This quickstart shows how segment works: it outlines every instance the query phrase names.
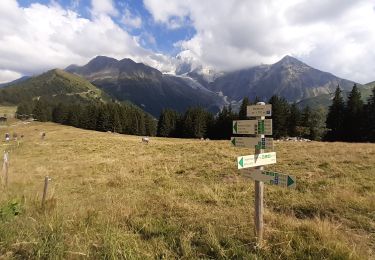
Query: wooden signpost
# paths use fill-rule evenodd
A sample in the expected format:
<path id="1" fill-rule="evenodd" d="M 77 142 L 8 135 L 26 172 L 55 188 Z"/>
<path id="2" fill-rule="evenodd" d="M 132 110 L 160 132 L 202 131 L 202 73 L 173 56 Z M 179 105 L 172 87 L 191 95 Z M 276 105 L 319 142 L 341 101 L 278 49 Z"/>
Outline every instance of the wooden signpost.
<path id="1" fill-rule="evenodd" d="M 255 228 L 255 236 L 257 237 L 258 245 L 261 246 L 263 238 L 263 218 L 264 202 L 263 198 L 264 192 L 264 183 L 287 188 L 296 188 L 296 177 L 270 171 L 265 171 L 263 165 L 276 164 L 276 153 L 272 152 L 264 153 L 265 149 L 269 149 L 273 150 L 273 138 L 266 138 L 265 135 L 272 135 L 272 119 L 265 119 L 272 115 L 272 105 L 262 102 L 247 107 L 247 116 L 257 118 L 254 120 L 239 120 L 233 121 L 233 134 L 250 135 L 257 135 L 254 137 L 232 137 L 231 140 L 232 145 L 239 147 L 244 147 L 255 148 L 255 155 L 237 156 L 237 168 L 242 170 L 243 174 L 250 176 L 255 182 L 255 212 L 254 216 Z"/>

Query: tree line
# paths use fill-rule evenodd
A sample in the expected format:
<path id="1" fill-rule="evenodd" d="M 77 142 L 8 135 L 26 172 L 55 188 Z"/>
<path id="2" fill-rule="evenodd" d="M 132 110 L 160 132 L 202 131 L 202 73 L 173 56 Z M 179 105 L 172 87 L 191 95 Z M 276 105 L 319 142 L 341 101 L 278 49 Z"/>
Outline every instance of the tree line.
<path id="1" fill-rule="evenodd" d="M 245 96 L 237 114 L 230 105 L 223 108 L 218 114 L 214 115 L 200 107 L 189 108 L 183 113 L 168 109 L 163 110 L 157 122 L 152 116 L 132 104 L 111 102 L 105 104 L 101 102 L 69 103 L 61 102 L 56 105 L 43 98 L 33 102 L 25 102 L 18 105 L 17 115 L 32 114 L 34 118 L 40 121 L 50 121 L 85 129 L 101 131 L 108 131 L 126 134 L 182 138 L 230 139 L 232 135 L 232 120 L 242 120 L 247 119 L 247 106 L 259 102 L 257 98 L 252 102 Z M 344 141 L 357 142 L 363 141 L 375 143 L 375 88 L 366 105 L 361 99 L 361 94 L 355 84 L 345 103 L 340 87 L 337 87 L 332 103 L 327 113 L 323 108 L 313 109 L 307 106 L 301 110 L 295 103 L 291 104 L 284 98 L 274 95 L 267 101 L 272 105 L 273 137 L 277 139 L 288 136 L 306 138 L 313 140 Z"/>
<path id="2" fill-rule="evenodd" d="M 107 103 L 95 102 L 67 104 L 63 103 L 53 104 L 45 100 L 40 99 L 36 101 L 22 103 L 18 106 L 16 114 L 20 116 L 32 114 L 35 119 L 42 122 L 50 121 L 62 124 L 90 130 L 103 131 L 109 131 L 123 134 L 142 135 L 152 136 L 156 134 L 156 120 L 150 115 L 133 105 L 125 103 Z"/>
<path id="3" fill-rule="evenodd" d="M 372 91 L 372 94 L 367 101 L 366 105 L 361 98 L 361 94 L 355 84 L 352 90 L 350 93 L 346 102 L 345 103 L 339 85 L 336 89 L 333 100 L 328 112 L 326 123 L 328 130 L 326 137 L 326 140 L 331 141 L 363 142 L 375 142 L 375 87 Z"/>
<path id="4" fill-rule="evenodd" d="M 190 138 L 230 139 L 232 135 L 232 124 L 233 120 L 241 120 L 248 119 L 247 114 L 247 106 L 258 102 L 257 97 L 253 102 L 249 102 L 249 98 L 245 97 L 242 102 L 241 106 L 238 113 L 234 112 L 230 106 L 224 107 L 215 117 L 201 108 L 190 108 L 184 114 L 180 114 L 176 111 L 169 109 L 163 110 L 158 120 L 157 135 L 163 137 Z M 311 110 L 308 106 L 301 111 L 296 104 L 289 104 L 286 99 L 279 97 L 275 95 L 270 98 L 269 102 L 272 106 L 273 132 L 273 137 L 278 138 L 286 136 L 297 136 L 317 140 L 322 140 L 325 130 L 325 111 L 322 109 Z"/>

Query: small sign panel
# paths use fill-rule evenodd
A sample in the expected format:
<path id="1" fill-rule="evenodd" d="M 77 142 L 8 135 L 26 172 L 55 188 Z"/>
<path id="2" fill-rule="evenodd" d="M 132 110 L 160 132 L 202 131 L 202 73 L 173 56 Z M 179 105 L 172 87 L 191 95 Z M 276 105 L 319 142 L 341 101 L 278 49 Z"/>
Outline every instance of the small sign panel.
<path id="1" fill-rule="evenodd" d="M 270 185 L 274 185 L 286 188 L 296 188 L 296 177 L 276 172 L 256 169 L 245 169 L 240 172 L 244 175 L 244 176 L 252 178 L 254 180 L 263 182 Z"/>
<path id="2" fill-rule="evenodd" d="M 269 116 L 273 115 L 272 114 L 272 106 L 271 104 L 268 104 L 264 105 L 255 105 L 247 106 L 247 116 L 252 117 Z"/>
<path id="3" fill-rule="evenodd" d="M 255 134 L 255 130 L 257 127 L 257 120 L 236 120 L 238 121 L 233 121 L 233 134 Z"/>
<path id="4" fill-rule="evenodd" d="M 244 147 L 260 149 L 273 149 L 273 138 L 269 138 L 251 137 L 232 137 L 231 140 L 232 145 L 236 146 L 237 147 Z"/>
<path id="5" fill-rule="evenodd" d="M 257 134 L 272 135 L 272 119 L 267 119 L 263 120 L 239 120 L 233 121 L 232 128 L 233 134 Z"/>
<path id="6" fill-rule="evenodd" d="M 276 163 L 276 152 L 272 152 L 268 153 L 263 153 L 254 155 L 250 155 L 237 157 L 237 163 L 238 169 L 248 168 L 253 167 L 267 165 Z"/>

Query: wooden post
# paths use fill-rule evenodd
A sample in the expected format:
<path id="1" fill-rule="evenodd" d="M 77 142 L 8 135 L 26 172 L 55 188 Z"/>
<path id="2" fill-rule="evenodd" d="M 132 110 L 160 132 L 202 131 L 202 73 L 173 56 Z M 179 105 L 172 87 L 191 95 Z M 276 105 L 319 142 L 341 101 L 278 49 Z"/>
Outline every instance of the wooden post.
<path id="1" fill-rule="evenodd" d="M 4 178 L 5 186 L 9 185 L 8 184 L 8 176 L 9 160 L 9 153 L 7 152 L 4 153 L 3 162 Z"/>
<path id="2" fill-rule="evenodd" d="M 255 213 L 254 217 L 255 227 L 255 235 L 257 239 L 257 244 L 259 247 L 262 245 L 263 235 L 263 220 L 264 202 L 263 204 L 264 198 L 263 200 L 264 194 L 264 183 L 260 181 L 255 181 Z M 264 152 L 264 150 L 262 146 L 255 149 L 255 154 L 259 154 Z M 257 137 L 264 138 L 265 138 L 265 134 L 257 134 Z M 266 118 L 263 116 L 261 117 L 256 117 L 257 120 L 263 120 Z M 258 167 L 255 168 L 263 171 L 264 167 L 262 166 Z M 265 103 L 263 102 L 258 102 L 257 105 L 265 105 Z"/>
<path id="3" fill-rule="evenodd" d="M 43 192 L 42 203 L 42 207 L 44 207 L 46 198 L 47 197 L 48 185 L 48 184 L 51 179 L 50 180 L 49 176 L 47 176 L 45 177 L 44 186 Z"/>

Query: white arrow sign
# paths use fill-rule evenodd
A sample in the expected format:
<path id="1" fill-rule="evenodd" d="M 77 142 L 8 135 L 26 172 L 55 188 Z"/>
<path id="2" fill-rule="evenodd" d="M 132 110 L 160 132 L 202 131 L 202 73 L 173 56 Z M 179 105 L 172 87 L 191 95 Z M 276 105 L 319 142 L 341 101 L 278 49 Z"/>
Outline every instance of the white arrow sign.
<path id="1" fill-rule="evenodd" d="M 265 165 L 274 164 L 276 163 L 276 152 L 271 152 L 269 153 L 263 153 L 254 155 L 250 155 L 237 157 L 237 163 L 238 169 L 248 168 L 253 167 Z"/>
<path id="2" fill-rule="evenodd" d="M 257 181 L 261 181 L 267 184 L 279 186 L 287 188 L 296 188 L 296 177 L 276 172 L 256 169 L 243 169 L 241 172 L 244 176 L 252 178 L 252 179 Z"/>

